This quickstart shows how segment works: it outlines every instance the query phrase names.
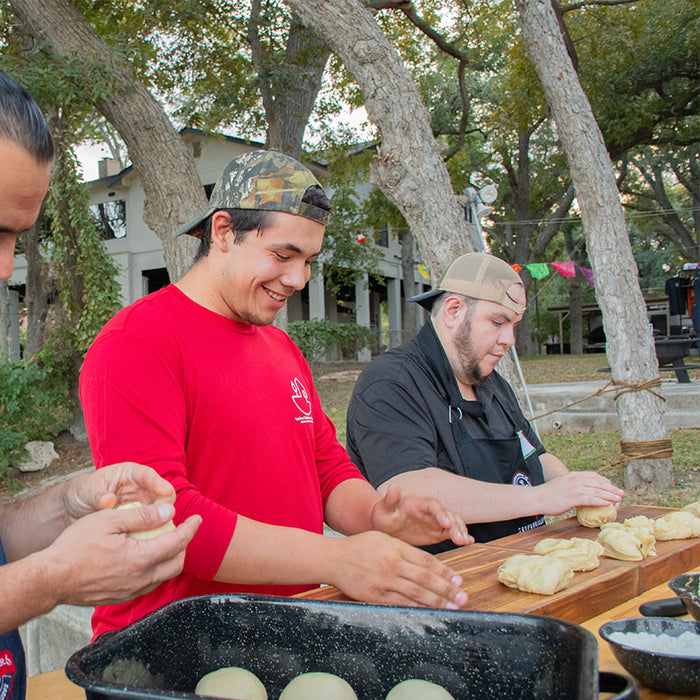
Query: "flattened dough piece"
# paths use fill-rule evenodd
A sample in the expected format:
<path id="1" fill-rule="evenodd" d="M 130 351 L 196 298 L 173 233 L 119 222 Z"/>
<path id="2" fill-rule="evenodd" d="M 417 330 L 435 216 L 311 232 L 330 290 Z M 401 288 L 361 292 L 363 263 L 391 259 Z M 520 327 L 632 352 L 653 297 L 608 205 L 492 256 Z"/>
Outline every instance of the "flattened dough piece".
<path id="1" fill-rule="evenodd" d="M 578 506 L 576 510 L 576 516 L 580 524 L 586 527 L 593 528 L 600 527 L 604 524 L 615 520 L 617 516 L 617 511 L 614 505 L 610 504 L 606 506 Z"/>
<path id="2" fill-rule="evenodd" d="M 128 533 L 130 538 L 140 540 L 154 538 L 163 533 L 175 530 L 175 526 L 173 520 L 171 519 L 159 527 L 150 530 L 136 531 Z M 118 510 L 138 508 L 142 506 L 142 503 L 135 501 L 116 506 Z"/>
<path id="3" fill-rule="evenodd" d="M 656 541 L 655 534 L 655 527 L 654 520 L 642 515 L 626 519 L 623 523 L 624 527 L 629 529 L 641 541 L 641 551 L 644 557 L 651 556 L 656 556 L 656 552 L 655 545 Z"/>
<path id="4" fill-rule="evenodd" d="M 393 687 L 387 695 L 385 700 L 456 700 L 446 689 L 439 685 L 422 679 L 406 679 Z"/>
<path id="5" fill-rule="evenodd" d="M 309 672 L 297 676 L 289 682 L 280 695 L 278 700 L 357 700 L 357 696 L 348 682 L 334 674 L 321 672 Z"/>
<path id="6" fill-rule="evenodd" d="M 641 528 L 645 528 L 651 531 L 652 535 L 654 533 L 654 529 L 655 523 L 654 519 L 648 517 L 643 515 L 638 515 L 624 520 L 623 525 L 634 529 Z"/>
<path id="7" fill-rule="evenodd" d="M 664 540 L 685 539 L 700 536 L 700 518 L 696 517 L 689 511 L 680 511 L 672 512 L 660 517 L 655 520 L 655 532 L 657 540 Z"/>
<path id="8" fill-rule="evenodd" d="M 583 538 L 574 537 L 569 539 L 557 538 L 546 538 L 538 542 L 533 549 L 533 554 L 554 556 L 567 562 L 574 571 L 589 571 L 599 567 L 599 558 L 604 552 L 604 547 L 596 541 Z"/>
<path id="9" fill-rule="evenodd" d="M 626 561 L 640 561 L 644 558 L 642 541 L 634 534 L 631 528 L 627 528 L 619 523 L 608 523 L 603 526 L 596 540 L 604 547 L 604 555 L 610 558 Z"/>
<path id="10" fill-rule="evenodd" d="M 202 676 L 195 689 L 195 694 L 213 696 L 223 698 L 229 698 L 237 700 L 268 700 L 267 692 L 263 684 L 256 675 L 246 669 L 239 667 L 225 667 Z"/>
<path id="11" fill-rule="evenodd" d="M 546 595 L 550 595 L 567 587 L 574 573 L 570 565 L 564 560 L 548 555 L 534 555 L 514 555 L 506 560 L 498 569 L 498 580 L 505 585 L 526 592 Z"/>

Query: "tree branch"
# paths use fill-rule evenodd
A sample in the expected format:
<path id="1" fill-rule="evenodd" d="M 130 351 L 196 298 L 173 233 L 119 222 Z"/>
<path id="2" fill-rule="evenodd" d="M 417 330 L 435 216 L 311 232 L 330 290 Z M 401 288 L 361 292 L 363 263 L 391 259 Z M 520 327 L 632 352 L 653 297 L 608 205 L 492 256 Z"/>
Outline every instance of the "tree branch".
<path id="1" fill-rule="evenodd" d="M 559 230 L 562 222 L 566 217 L 575 197 L 575 191 L 572 183 L 569 184 L 555 206 L 555 209 L 550 219 L 538 236 L 532 250 L 532 258 L 536 261 L 541 261 L 543 257 L 546 248 Z"/>
<path id="2" fill-rule="evenodd" d="M 260 10 L 261 6 L 260 0 L 252 0 L 247 30 L 247 39 L 251 49 L 251 57 L 258 76 L 258 86 L 260 91 L 264 109 L 268 116 L 268 129 L 272 129 L 278 123 L 277 119 L 270 118 L 275 112 L 275 102 L 271 87 L 268 70 L 266 64 L 259 31 Z M 268 132 L 268 142 L 271 136 Z"/>
<path id="3" fill-rule="evenodd" d="M 580 9 L 583 7 L 594 6 L 613 6 L 630 4 L 634 4 L 638 2 L 638 0 L 582 0 L 579 2 L 573 3 L 566 5 L 561 5 L 560 8 L 562 14 Z"/>
<path id="4" fill-rule="evenodd" d="M 458 68 L 458 76 L 459 92 L 463 107 L 461 116 L 457 143 L 444 154 L 443 159 L 446 162 L 462 149 L 467 131 L 471 99 L 467 91 L 464 77 L 466 66 L 466 62 L 460 61 Z"/>

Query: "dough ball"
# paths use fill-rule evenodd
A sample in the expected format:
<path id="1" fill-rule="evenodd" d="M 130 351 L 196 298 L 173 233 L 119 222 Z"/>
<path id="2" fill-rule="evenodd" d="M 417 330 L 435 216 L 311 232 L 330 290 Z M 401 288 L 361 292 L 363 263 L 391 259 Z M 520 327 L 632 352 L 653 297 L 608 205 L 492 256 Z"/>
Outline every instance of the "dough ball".
<path id="1" fill-rule="evenodd" d="M 574 574 L 573 570 L 567 561 L 548 555 L 514 555 L 508 558 L 499 568 L 497 574 L 499 581 L 505 585 L 526 592 L 546 595 L 550 595 L 567 587 Z"/>
<path id="2" fill-rule="evenodd" d="M 155 529 L 140 531 L 135 531 L 128 533 L 131 538 L 139 540 L 154 538 L 163 533 L 175 530 L 175 526 L 172 519 Z M 139 508 L 143 505 L 137 501 L 117 505 L 118 510 Z"/>
<path id="3" fill-rule="evenodd" d="M 576 510 L 576 516 L 580 524 L 586 527 L 593 528 L 600 527 L 605 523 L 611 522 L 615 520 L 617 516 L 617 511 L 614 505 L 610 504 L 606 506 L 579 506 Z"/>
<path id="4" fill-rule="evenodd" d="M 268 696 L 265 687 L 255 674 L 245 669 L 238 667 L 225 667 L 207 674 L 201 678 L 195 689 L 195 693 L 223 698 L 229 698 L 237 700 L 267 700 Z"/>
<path id="5" fill-rule="evenodd" d="M 399 683 L 392 688 L 386 697 L 386 700 L 454 700 L 454 697 L 440 685 L 421 679 L 408 679 Z"/>
<path id="6" fill-rule="evenodd" d="M 281 693 L 279 700 L 357 700 L 357 696 L 348 682 L 333 674 L 322 672 L 310 672 L 299 675 L 290 681 Z"/>

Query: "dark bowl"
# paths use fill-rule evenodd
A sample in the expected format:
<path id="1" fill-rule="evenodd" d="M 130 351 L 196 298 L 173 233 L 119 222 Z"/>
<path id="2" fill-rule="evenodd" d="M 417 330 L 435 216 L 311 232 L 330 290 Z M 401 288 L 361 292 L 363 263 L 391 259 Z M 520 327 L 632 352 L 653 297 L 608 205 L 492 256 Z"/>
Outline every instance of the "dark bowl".
<path id="1" fill-rule="evenodd" d="M 679 656 L 678 652 L 652 651 L 645 649 L 643 640 L 635 639 L 632 635 L 645 633 L 660 637 L 676 638 L 685 632 L 695 633 L 700 640 L 700 622 L 667 618 L 629 618 L 605 623 L 599 630 L 600 636 L 609 643 L 618 662 L 633 676 L 647 687 L 667 693 L 683 695 L 700 695 L 700 653 L 696 656 Z M 614 633 L 622 633 L 630 635 L 629 639 L 610 639 Z"/>
<path id="2" fill-rule="evenodd" d="M 682 574 L 671 579 L 668 584 L 669 586 L 683 602 L 688 613 L 696 620 L 700 620 L 700 572 L 686 574 Z"/>

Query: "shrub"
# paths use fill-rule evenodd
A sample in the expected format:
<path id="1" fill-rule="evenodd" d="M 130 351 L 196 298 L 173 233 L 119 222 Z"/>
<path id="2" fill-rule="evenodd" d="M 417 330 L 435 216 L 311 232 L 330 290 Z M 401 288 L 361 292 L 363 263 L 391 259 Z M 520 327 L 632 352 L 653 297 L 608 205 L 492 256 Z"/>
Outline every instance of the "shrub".
<path id="1" fill-rule="evenodd" d="M 337 345 L 340 353 L 343 358 L 355 357 L 358 351 L 365 347 L 373 348 L 374 336 L 371 330 L 355 323 L 333 323 L 326 319 L 312 319 L 307 321 L 295 321 L 288 324 L 288 332 L 291 338 L 298 346 L 309 363 L 313 363 L 323 359 L 326 353 L 333 345 Z"/>
<path id="2" fill-rule="evenodd" d="M 72 414 L 66 383 L 60 373 L 55 375 L 50 366 L 36 361 L 20 361 L 18 362 L 0 362 L 0 482 L 12 489 L 17 487 L 10 465 L 22 457 L 24 446 L 28 441 L 50 439 L 69 426 Z"/>

